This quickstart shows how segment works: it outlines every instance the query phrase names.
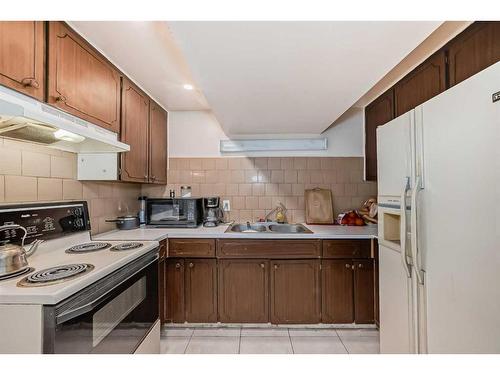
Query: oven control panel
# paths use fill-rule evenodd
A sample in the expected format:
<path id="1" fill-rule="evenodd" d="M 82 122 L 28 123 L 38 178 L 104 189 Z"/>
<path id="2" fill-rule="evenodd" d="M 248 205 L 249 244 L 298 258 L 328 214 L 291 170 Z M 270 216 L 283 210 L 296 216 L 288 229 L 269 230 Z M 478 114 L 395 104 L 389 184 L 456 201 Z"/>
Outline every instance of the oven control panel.
<path id="1" fill-rule="evenodd" d="M 59 203 L 52 203 L 27 205 L 5 206 L 0 207 L 0 242 L 12 242 L 19 243 L 24 233 L 22 230 L 13 228 L 1 230 L 1 227 L 15 224 L 23 226 L 27 231 L 26 243 L 29 243 L 36 239 L 51 239 L 60 237 L 77 232 L 90 230 L 90 222 L 87 204 L 86 202 L 63 202 Z"/>

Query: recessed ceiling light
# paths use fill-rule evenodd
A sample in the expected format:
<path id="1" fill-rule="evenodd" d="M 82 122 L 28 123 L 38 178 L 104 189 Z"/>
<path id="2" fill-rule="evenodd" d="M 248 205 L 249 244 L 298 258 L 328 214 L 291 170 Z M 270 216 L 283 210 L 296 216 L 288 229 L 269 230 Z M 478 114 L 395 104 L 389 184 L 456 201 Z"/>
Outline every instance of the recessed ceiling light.
<path id="1" fill-rule="evenodd" d="M 184 84 L 183 87 L 184 89 L 189 90 L 193 90 L 194 86 L 193 88 L 193 85 L 189 84 Z"/>

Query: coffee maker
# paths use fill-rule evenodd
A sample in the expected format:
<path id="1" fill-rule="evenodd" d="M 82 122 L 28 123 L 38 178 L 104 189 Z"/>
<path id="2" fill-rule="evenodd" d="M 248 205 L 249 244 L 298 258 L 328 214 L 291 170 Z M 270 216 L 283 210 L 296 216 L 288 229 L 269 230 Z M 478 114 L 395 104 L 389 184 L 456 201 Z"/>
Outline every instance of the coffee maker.
<path id="1" fill-rule="evenodd" d="M 204 216 L 203 225 L 206 227 L 214 227 L 218 225 L 223 222 L 223 212 L 220 206 L 220 197 L 207 197 L 203 198 L 203 202 Z"/>

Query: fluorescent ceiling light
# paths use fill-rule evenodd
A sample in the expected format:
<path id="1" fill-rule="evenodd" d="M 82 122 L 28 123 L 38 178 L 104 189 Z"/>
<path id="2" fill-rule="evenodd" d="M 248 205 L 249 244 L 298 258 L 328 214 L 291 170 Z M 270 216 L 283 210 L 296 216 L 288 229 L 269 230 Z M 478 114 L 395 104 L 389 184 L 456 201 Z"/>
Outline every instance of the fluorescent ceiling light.
<path id="1" fill-rule="evenodd" d="M 230 140 L 220 140 L 220 152 L 223 153 L 248 152 L 259 151 L 319 151 L 327 149 L 327 138 L 315 138 L 311 139 L 252 139 Z"/>
<path id="2" fill-rule="evenodd" d="M 185 90 L 192 90 L 194 89 L 193 85 L 189 84 L 184 84 L 183 87 Z"/>

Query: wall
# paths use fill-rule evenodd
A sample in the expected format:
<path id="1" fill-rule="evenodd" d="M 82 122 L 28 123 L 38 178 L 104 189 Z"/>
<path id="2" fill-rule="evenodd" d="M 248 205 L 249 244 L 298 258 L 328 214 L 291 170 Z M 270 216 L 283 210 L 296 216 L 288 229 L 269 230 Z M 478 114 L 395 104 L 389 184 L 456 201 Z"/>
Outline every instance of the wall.
<path id="1" fill-rule="evenodd" d="M 350 208 L 358 208 L 367 198 L 376 196 L 376 182 L 363 182 L 363 158 L 359 157 L 247 157 L 220 157 L 216 158 L 170 158 L 169 184 L 164 186 L 143 185 L 142 192 L 149 197 L 167 197 L 170 189 L 175 189 L 178 197 L 181 185 L 191 185 L 194 196 L 207 196 L 216 195 L 231 201 L 231 212 L 228 219 L 239 221 L 253 221 L 264 216 L 281 201 L 288 209 L 288 218 L 290 222 L 304 222 L 304 190 L 315 187 L 327 188 L 332 190 L 335 215 Z"/>
<path id="2" fill-rule="evenodd" d="M 208 111 L 169 111 L 169 157 L 221 157 L 219 150 L 219 140 L 224 139 L 229 139 L 212 113 Z M 352 108 L 337 120 L 327 131 L 320 135 L 273 135 L 279 138 L 290 137 L 328 137 L 328 150 L 313 152 L 299 152 L 295 151 L 287 152 L 246 153 L 246 156 L 313 156 L 336 157 L 346 157 L 363 156 L 363 110 L 358 108 Z M 268 135 L 254 135 L 250 138 L 268 138 L 274 136 Z M 246 138 L 242 134 L 235 138 Z"/>
<path id="3" fill-rule="evenodd" d="M 76 180 L 76 154 L 56 150 L 26 142 L 22 142 L 6 139 L 0 137 L 0 204 L 11 204 L 16 203 L 84 200 L 88 202 L 90 211 L 92 232 L 97 233 L 115 228 L 114 223 L 106 223 L 105 220 L 119 215 L 127 214 L 127 208 L 132 213 L 137 213 L 138 207 L 137 198 L 140 194 L 140 185 L 115 182 L 81 182 Z"/>

